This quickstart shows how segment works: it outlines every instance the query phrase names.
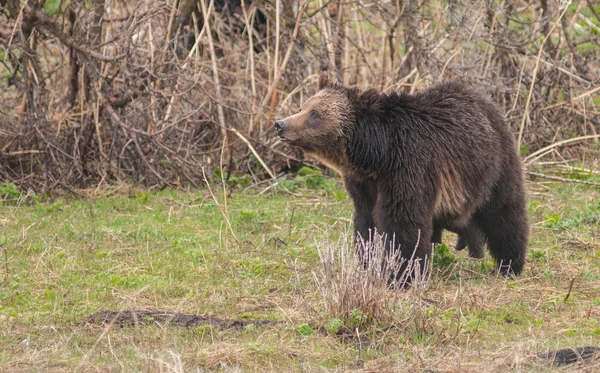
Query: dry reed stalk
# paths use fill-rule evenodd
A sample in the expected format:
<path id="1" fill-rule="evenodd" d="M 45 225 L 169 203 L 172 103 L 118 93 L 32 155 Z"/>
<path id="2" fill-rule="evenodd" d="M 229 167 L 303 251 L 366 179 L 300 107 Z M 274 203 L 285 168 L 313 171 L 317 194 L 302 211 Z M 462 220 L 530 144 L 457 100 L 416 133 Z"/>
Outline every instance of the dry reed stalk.
<path id="1" fill-rule="evenodd" d="M 215 84 L 215 91 L 217 98 L 217 109 L 218 117 L 221 128 L 221 132 L 224 144 L 224 147 L 228 160 L 231 156 L 231 151 L 229 147 L 228 135 L 227 130 L 228 126 L 226 125 L 222 103 L 221 86 L 219 80 L 219 74 L 217 62 L 212 36 L 212 32 L 210 24 L 209 14 L 204 0 L 200 0 L 204 21 L 207 32 L 206 32 L 212 64 L 213 76 Z M 212 7 L 214 0 L 211 0 L 210 6 Z M 221 169 L 223 173 L 223 168 L 221 168 Z"/>
<path id="2" fill-rule="evenodd" d="M 259 154 L 246 137 L 241 134 L 238 130 L 233 127 L 227 129 L 228 131 L 232 131 L 237 136 L 246 144 L 251 151 L 252 153 L 267 172 L 271 178 L 275 181 L 276 184 L 279 184 L 275 175 L 274 174 L 260 156 Z"/>
<path id="3" fill-rule="evenodd" d="M 516 95 L 515 93 L 514 98 L 513 105 L 510 111 L 514 111 L 519 100 L 519 96 L 521 89 L 522 85 L 522 81 L 524 73 L 525 67 L 526 66 L 524 62 L 522 62 L 518 81 Z M 524 56 L 523 59 L 525 58 Z"/>
<path id="4" fill-rule="evenodd" d="M 522 140 L 525 125 L 525 121 L 529 118 L 529 108 L 531 101 L 531 97 L 532 97 L 541 58 L 541 55 L 543 51 L 545 44 L 558 25 L 558 22 L 556 22 L 548 33 L 543 40 L 539 48 L 539 49 L 532 75 L 530 87 L 526 101 L 524 111 L 519 129 L 519 132 L 517 140 L 517 147 L 520 148 Z M 565 6 L 559 16 L 559 21 L 562 19 L 568 9 L 568 6 Z"/>
<path id="5" fill-rule="evenodd" d="M 150 67 L 152 71 L 155 71 L 155 46 L 153 32 L 152 21 L 149 21 L 147 25 L 148 27 L 148 42 L 150 50 Z M 151 102 L 151 111 L 153 122 L 155 123 L 157 122 L 156 103 L 156 98 L 153 93 L 150 98 Z M 146 0 L 145 4 L 146 6 L 146 12 L 149 8 L 149 1 L 151 0 Z M 151 82 L 151 87 L 154 88 L 155 84 L 154 82 Z"/>
<path id="6" fill-rule="evenodd" d="M 349 36 L 350 28 L 348 20 L 343 22 L 344 28 L 344 33 L 345 37 L 343 41 L 344 45 L 344 55 L 342 71 L 343 73 L 343 83 L 346 87 L 350 85 L 350 70 L 351 66 L 350 65 L 351 61 L 350 46 Z M 347 7 L 340 3 L 340 11 L 347 12 Z"/>
<path id="7" fill-rule="evenodd" d="M 169 19 L 167 26 L 167 31 L 165 43 L 167 45 L 171 42 L 171 32 L 176 13 L 177 13 L 179 2 L 179 0 L 173 0 L 173 4 L 171 8 Z M 164 62 L 167 56 L 167 52 L 168 48 L 165 48 L 162 52 L 159 61 L 159 73 L 163 73 L 166 65 L 165 66 Z M 160 92 L 162 79 L 157 82 L 157 88 Z"/>
<path id="8" fill-rule="evenodd" d="M 256 114 L 256 99 L 257 97 L 256 80 L 254 56 L 254 39 L 253 30 L 254 18 L 253 16 L 251 22 L 246 8 L 246 4 L 245 0 L 241 0 L 243 14 L 249 41 L 248 56 L 250 71 L 251 95 L 252 93 L 251 102 L 251 114 L 249 119 L 248 132 L 248 136 L 253 137 L 255 124 L 254 117 Z"/>
<path id="9" fill-rule="evenodd" d="M 362 88 L 366 88 L 365 84 L 368 82 L 366 69 L 365 64 L 359 63 L 359 56 L 361 56 L 364 51 L 365 47 L 365 42 L 363 41 L 364 29 L 362 24 L 358 20 L 358 11 L 354 11 L 354 20 L 356 25 L 361 29 L 357 36 L 358 40 L 359 51 L 357 51 L 356 57 L 356 61 L 357 73 L 360 74 L 360 79 L 356 79 L 363 82 L 361 83 Z"/>
<path id="10" fill-rule="evenodd" d="M 259 117 L 261 113 L 263 107 L 264 108 L 271 98 L 271 96 L 276 89 L 278 83 L 281 78 L 290 58 L 292 51 L 293 50 L 300 26 L 300 22 L 303 14 L 309 1 L 308 0 L 304 0 L 299 8 L 291 40 L 283 60 L 280 67 L 277 68 L 277 72 L 268 88 L 267 92 L 258 108 L 257 116 L 254 121 L 259 121 L 258 115 Z"/>
<path id="11" fill-rule="evenodd" d="M 281 17 L 280 8 L 280 4 L 281 0 L 275 0 L 275 5 L 276 3 L 275 10 L 276 10 L 275 15 L 275 48 L 273 58 L 273 67 L 274 69 L 273 76 L 277 76 L 278 72 L 280 43 L 281 32 L 280 31 L 280 21 Z"/>
<path id="12" fill-rule="evenodd" d="M 320 11 L 317 16 L 322 30 L 321 36 L 323 40 L 326 47 L 326 51 L 327 55 L 328 63 L 331 69 L 336 69 L 335 56 L 335 48 L 332 41 L 333 36 L 333 32 L 331 28 L 331 23 L 332 21 L 328 21 L 327 12 Z M 323 0 L 319 0 L 318 4 L 320 9 L 326 8 L 327 4 L 323 4 Z"/>
<path id="13" fill-rule="evenodd" d="M 387 76 L 386 72 L 387 64 L 387 54 L 386 49 L 387 45 L 386 40 L 387 42 L 387 35 L 389 34 L 389 30 L 381 35 L 381 43 L 379 59 L 381 62 L 381 73 L 380 80 L 379 89 L 382 90 L 386 87 L 386 80 Z"/>

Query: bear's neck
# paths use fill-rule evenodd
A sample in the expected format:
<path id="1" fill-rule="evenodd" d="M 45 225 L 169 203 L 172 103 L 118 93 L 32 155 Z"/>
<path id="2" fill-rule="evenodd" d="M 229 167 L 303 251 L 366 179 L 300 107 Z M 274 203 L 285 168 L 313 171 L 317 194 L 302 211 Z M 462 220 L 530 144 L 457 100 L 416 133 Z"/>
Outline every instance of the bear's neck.
<path id="1" fill-rule="evenodd" d="M 345 172 L 347 162 L 342 159 L 347 157 L 334 156 L 331 154 L 324 154 L 320 152 L 306 151 L 305 153 L 310 157 L 318 161 L 336 172 L 342 176 L 346 173 Z"/>
<path id="2" fill-rule="evenodd" d="M 351 176 L 357 179 L 361 179 L 371 176 L 364 173 L 351 163 L 346 153 L 344 152 L 325 152 L 305 151 L 305 154 L 323 164 L 337 173 L 341 176 Z"/>

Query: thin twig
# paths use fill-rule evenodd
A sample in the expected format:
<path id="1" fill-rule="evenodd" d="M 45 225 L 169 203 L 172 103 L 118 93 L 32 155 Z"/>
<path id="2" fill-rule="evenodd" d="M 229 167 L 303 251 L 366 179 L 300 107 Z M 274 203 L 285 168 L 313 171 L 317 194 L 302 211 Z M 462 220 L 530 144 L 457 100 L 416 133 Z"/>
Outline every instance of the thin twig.
<path id="1" fill-rule="evenodd" d="M 563 101 L 540 109 L 540 111 L 543 111 L 551 109 L 571 103 L 572 103 L 576 102 L 597 92 L 600 91 L 600 86 L 598 86 L 593 89 L 575 97 L 567 101 Z"/>
<path id="2" fill-rule="evenodd" d="M 222 209 L 221 205 L 213 192 L 209 182 L 208 181 L 206 176 L 204 167 L 202 167 L 202 171 L 203 179 L 206 185 L 213 200 L 214 201 L 225 220 L 228 228 L 233 237 L 238 244 L 239 246 L 239 241 L 233 229 L 227 213 Z M 221 172 L 222 174 L 222 169 Z"/>
<path id="3" fill-rule="evenodd" d="M 575 277 L 573 277 L 570 283 L 568 291 L 564 298 L 563 303 L 565 303 L 567 302 L 569 298 L 575 281 L 577 277 L 576 275 Z"/>

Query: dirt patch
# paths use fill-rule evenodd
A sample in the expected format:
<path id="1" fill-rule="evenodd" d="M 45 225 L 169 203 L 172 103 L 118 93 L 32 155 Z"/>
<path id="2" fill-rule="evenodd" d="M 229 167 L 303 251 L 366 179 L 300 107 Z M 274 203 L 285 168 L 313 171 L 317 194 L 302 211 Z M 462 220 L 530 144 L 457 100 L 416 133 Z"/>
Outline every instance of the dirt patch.
<path id="1" fill-rule="evenodd" d="M 99 325 L 114 325 L 120 327 L 137 327 L 156 324 L 163 325 L 171 325 L 189 328 L 201 326 L 209 326 L 220 329 L 234 329 L 241 330 L 250 325 L 259 326 L 266 326 L 283 325 L 284 323 L 279 321 L 260 319 L 225 319 L 209 316 L 189 314 L 155 310 L 134 310 L 112 311 L 100 311 L 92 314 L 85 319 L 77 323 L 76 326 Z M 360 341 L 357 332 L 343 325 L 334 335 L 339 338 L 347 342 L 356 341 Z M 330 335 L 324 326 L 312 324 L 307 324 L 316 332 L 323 335 Z M 386 332 L 395 326 L 389 326 L 381 329 L 371 330 L 368 332 L 377 334 Z M 362 335 L 366 335 L 364 330 Z"/>
<path id="2" fill-rule="evenodd" d="M 92 314 L 82 321 L 77 324 L 78 326 L 93 325 L 115 325 L 121 327 L 135 327 L 144 325 L 161 324 L 167 324 L 190 328 L 200 326 L 210 326 L 222 329 L 243 329 L 250 325 L 260 326 L 282 324 L 278 321 L 259 319 L 223 319 L 210 316 L 197 315 L 155 310 L 125 310 L 120 312 L 110 311 L 101 311 Z"/>
<path id="3" fill-rule="evenodd" d="M 600 360 L 600 347 L 586 346 L 582 346 L 584 347 L 568 348 L 562 349 L 538 355 L 538 358 L 551 361 L 555 366 L 563 366 L 577 363 Z"/>

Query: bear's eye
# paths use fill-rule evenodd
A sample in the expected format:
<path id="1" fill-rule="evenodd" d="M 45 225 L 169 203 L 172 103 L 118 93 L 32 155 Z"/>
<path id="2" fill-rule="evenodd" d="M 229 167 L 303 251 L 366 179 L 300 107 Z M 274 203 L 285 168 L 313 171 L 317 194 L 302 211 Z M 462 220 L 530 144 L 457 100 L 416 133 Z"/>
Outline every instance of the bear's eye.
<path id="1" fill-rule="evenodd" d="M 318 119 L 319 117 L 319 115 L 317 111 L 314 110 L 310 112 L 309 115 L 311 119 Z"/>

